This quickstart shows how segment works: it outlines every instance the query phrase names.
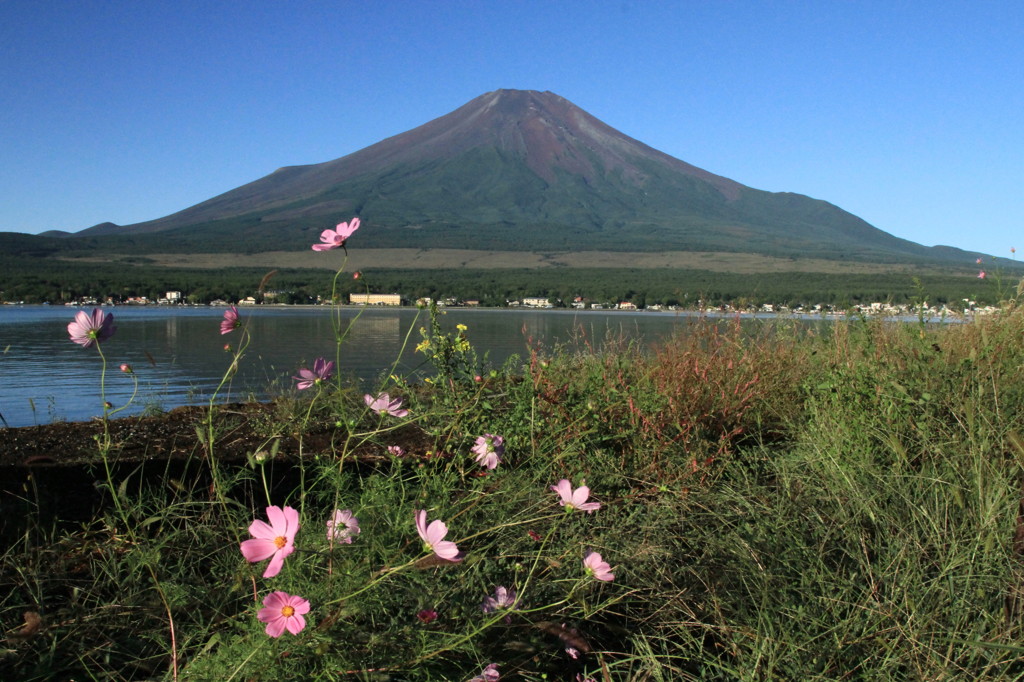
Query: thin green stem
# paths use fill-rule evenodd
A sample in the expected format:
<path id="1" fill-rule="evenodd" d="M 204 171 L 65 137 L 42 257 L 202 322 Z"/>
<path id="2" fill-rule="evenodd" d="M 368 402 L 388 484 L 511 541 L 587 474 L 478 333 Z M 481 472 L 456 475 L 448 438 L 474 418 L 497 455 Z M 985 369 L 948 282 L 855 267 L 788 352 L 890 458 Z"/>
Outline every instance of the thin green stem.
<path id="1" fill-rule="evenodd" d="M 355 591 L 332 600 L 323 604 L 326 606 L 338 604 L 350 599 L 370 589 L 383 580 L 396 574 L 420 561 L 423 557 L 411 560 L 400 566 L 389 569 L 382 569 L 375 574 L 365 585 Z"/>
<path id="2" fill-rule="evenodd" d="M 262 640 L 251 652 L 246 658 L 241 661 L 231 674 L 224 682 L 231 682 L 246 665 L 259 651 L 261 647 L 265 645 L 267 640 Z"/>

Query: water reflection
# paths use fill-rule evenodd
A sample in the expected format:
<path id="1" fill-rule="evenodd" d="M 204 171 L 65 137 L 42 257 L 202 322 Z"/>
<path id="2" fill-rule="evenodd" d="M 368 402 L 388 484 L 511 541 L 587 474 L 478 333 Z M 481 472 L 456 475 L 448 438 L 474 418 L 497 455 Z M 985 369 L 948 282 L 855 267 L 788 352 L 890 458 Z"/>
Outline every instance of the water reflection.
<path id="1" fill-rule="evenodd" d="M 231 397 L 261 399 L 292 388 L 298 368 L 310 365 L 317 356 L 339 360 L 339 371 L 370 384 L 388 373 L 397 359 L 400 374 L 423 369 L 423 356 L 413 353 L 423 327 L 430 326 L 427 312 L 408 309 L 349 309 L 338 312 L 326 308 L 259 307 L 240 310 L 253 340 L 229 388 Z M 117 370 L 121 363 L 132 364 L 140 381 L 139 394 L 131 410 L 162 409 L 207 400 L 231 363 L 231 354 L 224 351 L 225 342 L 238 347 L 240 331 L 221 336 L 219 329 L 223 308 L 147 308 L 113 307 L 118 331 L 102 348 L 108 362 L 104 397 L 116 406 L 124 404 L 131 394 L 132 381 Z M 0 366 L 0 413 L 10 426 L 46 423 L 56 419 L 84 420 L 103 414 L 100 393 L 101 359 L 95 348 L 85 349 L 70 342 L 65 328 L 76 312 L 75 308 L 2 306 L 0 314 Z M 469 342 L 496 367 L 513 355 L 527 357 L 530 343 L 551 347 L 559 343 L 580 350 L 599 348 L 608 337 L 641 338 L 648 342 L 662 339 L 687 324 L 687 316 L 646 313 L 452 309 L 441 317 L 442 328 L 451 332 L 458 323 L 467 325 Z M 332 316 L 338 314 L 346 338 L 338 357 Z"/>

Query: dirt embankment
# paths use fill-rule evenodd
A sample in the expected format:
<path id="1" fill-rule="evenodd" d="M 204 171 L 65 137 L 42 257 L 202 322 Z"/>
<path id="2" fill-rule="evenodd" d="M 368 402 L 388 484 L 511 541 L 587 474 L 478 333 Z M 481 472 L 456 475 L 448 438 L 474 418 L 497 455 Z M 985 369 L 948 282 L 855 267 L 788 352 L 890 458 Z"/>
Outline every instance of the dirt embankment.
<path id="1" fill-rule="evenodd" d="M 105 484 L 130 485 L 133 490 L 155 486 L 161 489 L 176 485 L 200 490 L 209 485 L 209 454 L 198 431 L 207 432 L 208 407 L 181 407 L 161 415 L 110 420 L 107 431 L 111 444 L 104 467 L 99 445 L 105 429 L 101 420 L 0 429 L 0 542 L 12 542 L 29 528 L 92 522 L 101 509 L 111 507 Z M 299 473 L 300 438 L 295 424 L 282 417 L 274 404 L 246 403 L 217 406 L 214 421 L 216 438 L 212 454 L 218 463 L 246 467 L 252 454 L 262 453 L 272 487 L 294 485 Z M 301 438 L 301 457 L 337 456 L 345 438 L 345 430 L 322 424 L 306 429 Z M 404 448 L 403 460 L 414 462 L 432 457 L 433 440 L 418 425 L 410 423 L 388 432 L 388 444 Z M 381 444 L 367 442 L 346 454 L 345 461 L 359 467 L 372 467 L 392 457 Z"/>
<path id="2" fill-rule="evenodd" d="M 155 416 L 128 417 L 110 420 L 108 430 L 111 445 L 108 460 L 124 463 L 207 457 L 207 452 L 197 431 L 206 431 L 208 407 L 186 406 Z M 105 433 L 102 420 L 84 422 L 59 422 L 47 425 L 0 429 L 0 467 L 82 466 L 102 461 L 98 441 Z M 281 420 L 271 403 L 239 403 L 217 406 L 214 421 L 216 437 L 214 453 L 219 461 L 246 461 L 249 456 L 260 452 L 268 453 L 275 446 L 277 458 L 297 457 L 300 452 L 300 440 L 296 428 L 280 427 Z M 343 434 L 333 427 L 315 425 L 302 434 L 301 450 L 304 455 L 329 455 L 340 450 Z M 432 445 L 422 430 L 411 424 L 394 431 L 389 437 L 413 457 L 425 454 Z M 364 443 L 352 456 L 364 463 L 385 457 L 382 447 Z"/>

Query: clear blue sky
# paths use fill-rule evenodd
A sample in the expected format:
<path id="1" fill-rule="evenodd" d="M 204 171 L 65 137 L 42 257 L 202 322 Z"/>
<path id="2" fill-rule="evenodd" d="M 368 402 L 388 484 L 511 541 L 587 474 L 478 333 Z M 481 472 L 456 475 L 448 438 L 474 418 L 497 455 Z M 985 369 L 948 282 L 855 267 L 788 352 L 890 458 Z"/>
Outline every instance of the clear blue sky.
<path id="1" fill-rule="evenodd" d="M 832 202 L 895 235 L 928 245 L 945 244 L 1005 257 L 1012 245 L 1024 249 L 1024 1 L 777 1 L 436 1 L 205 2 L 0 0 L 0 231 L 78 230 L 106 220 L 125 225 L 167 215 L 270 173 L 281 166 L 321 162 L 340 157 L 449 112 L 482 93 L 500 88 L 551 90 L 619 130 L 675 157 L 758 189 L 796 192 Z"/>

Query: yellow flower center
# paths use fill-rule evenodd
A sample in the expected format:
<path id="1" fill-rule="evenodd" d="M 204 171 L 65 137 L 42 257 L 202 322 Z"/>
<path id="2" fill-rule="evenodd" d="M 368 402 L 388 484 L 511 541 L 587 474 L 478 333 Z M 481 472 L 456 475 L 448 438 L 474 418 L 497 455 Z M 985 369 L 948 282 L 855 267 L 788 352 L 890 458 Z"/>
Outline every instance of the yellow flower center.
<path id="1" fill-rule="evenodd" d="M 281 613 L 283 617 L 290 617 L 294 615 L 295 611 L 294 607 L 290 605 L 286 605 L 281 609 Z"/>
<path id="2" fill-rule="evenodd" d="M 274 539 L 275 546 L 279 549 L 281 549 L 286 546 L 287 542 L 286 537 L 282 536 L 279 536 Z"/>

